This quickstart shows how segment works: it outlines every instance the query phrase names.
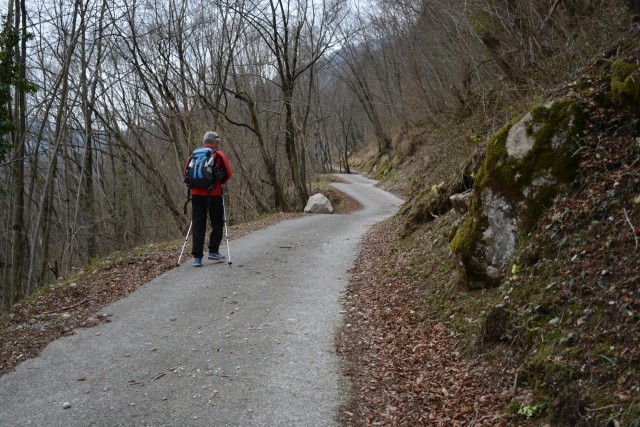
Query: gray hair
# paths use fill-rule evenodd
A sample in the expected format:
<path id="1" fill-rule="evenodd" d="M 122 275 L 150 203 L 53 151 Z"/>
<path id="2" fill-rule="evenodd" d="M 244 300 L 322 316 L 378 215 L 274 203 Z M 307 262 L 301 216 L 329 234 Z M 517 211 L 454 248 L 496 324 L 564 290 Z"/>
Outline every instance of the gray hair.
<path id="1" fill-rule="evenodd" d="M 209 131 L 204 134 L 203 141 L 205 143 L 217 141 L 220 142 L 221 140 L 220 136 L 215 132 L 213 131 Z"/>

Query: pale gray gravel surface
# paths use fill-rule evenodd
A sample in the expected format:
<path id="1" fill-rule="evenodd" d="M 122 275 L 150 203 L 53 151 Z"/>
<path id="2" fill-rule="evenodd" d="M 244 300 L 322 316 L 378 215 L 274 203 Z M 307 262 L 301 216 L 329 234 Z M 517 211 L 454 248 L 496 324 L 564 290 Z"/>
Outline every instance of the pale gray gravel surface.
<path id="1" fill-rule="evenodd" d="M 350 184 L 332 184 L 362 203 L 365 209 L 348 215 L 308 215 L 299 219 L 285 221 L 230 242 L 232 265 L 205 260 L 202 268 L 192 268 L 189 261 L 148 283 L 129 296 L 103 309 L 112 321 L 96 327 L 76 330 L 75 334 L 53 342 L 36 358 L 24 362 L 14 371 L 0 377 L 0 426 L 336 426 L 337 407 L 347 398 L 348 384 L 341 376 L 339 362 L 334 349 L 334 333 L 341 320 L 340 296 L 347 284 L 363 235 L 371 225 L 395 213 L 403 201 L 373 186 L 375 182 L 358 175 L 338 175 Z"/>

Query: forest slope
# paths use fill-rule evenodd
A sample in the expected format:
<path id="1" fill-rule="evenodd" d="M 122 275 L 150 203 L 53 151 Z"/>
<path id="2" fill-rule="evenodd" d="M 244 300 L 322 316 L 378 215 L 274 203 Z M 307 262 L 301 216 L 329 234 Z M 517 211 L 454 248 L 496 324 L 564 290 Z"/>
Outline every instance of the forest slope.
<path id="1" fill-rule="evenodd" d="M 636 76 L 629 80 L 631 98 L 617 99 L 612 87 L 613 64 L 621 58 L 628 64 L 639 64 L 640 56 L 637 33 L 634 44 L 615 49 L 587 66 L 575 80 L 539 97 L 547 101 L 564 95 L 579 100 L 588 111 L 587 134 L 583 137 L 578 177 L 568 193 L 556 198 L 520 247 L 509 276 L 500 286 L 470 292 L 460 285 L 457 259 L 450 252 L 449 241 L 462 215 L 449 205 L 448 196 L 470 185 L 484 153 L 480 138 L 462 117 L 443 119 L 444 127 L 412 127 L 397 139 L 394 156 L 377 165 L 375 172 L 388 188 L 410 198 L 403 215 L 375 228 L 366 240 L 345 300 L 346 320 L 336 342 L 346 362 L 346 371 L 354 381 L 352 400 L 341 409 L 340 417 L 346 425 L 482 425 L 517 424 L 575 426 L 628 425 L 640 416 L 640 335 L 639 266 L 640 128 Z M 1 320 L 0 373 L 9 370 L 23 359 L 35 355 L 47 341 L 77 328 L 106 320 L 92 314 L 111 297 L 116 299 L 175 264 L 176 243 L 172 247 L 130 252 L 104 269 L 95 267 L 85 278 L 58 284 L 17 305 Z"/>
<path id="2" fill-rule="evenodd" d="M 636 35 L 583 68 L 575 79 L 537 98 L 548 102 L 558 98 L 576 100 L 587 113 L 586 132 L 575 155 L 579 157 L 578 173 L 568 192 L 560 194 L 542 214 L 530 232 L 522 237 L 506 278 L 498 286 L 468 291 L 449 244 L 463 216 L 452 207 L 449 196 L 469 187 L 482 160 L 484 147 L 475 148 L 473 138 L 464 138 L 464 118 L 445 129 L 415 131 L 398 144 L 396 158 L 376 168 L 384 171 L 386 185 L 394 189 L 410 176 L 418 176 L 409 190 L 410 200 L 393 228 L 401 229 L 400 237 L 384 230 L 383 246 L 392 264 L 377 268 L 375 276 L 359 271 L 350 289 L 348 327 L 342 331 L 341 343 L 355 380 L 354 401 L 341 413 L 348 425 L 482 425 L 515 424 L 573 426 L 627 426 L 640 420 L 640 144 L 640 46 Z M 413 154 L 407 157 L 406 148 L 410 146 Z"/>

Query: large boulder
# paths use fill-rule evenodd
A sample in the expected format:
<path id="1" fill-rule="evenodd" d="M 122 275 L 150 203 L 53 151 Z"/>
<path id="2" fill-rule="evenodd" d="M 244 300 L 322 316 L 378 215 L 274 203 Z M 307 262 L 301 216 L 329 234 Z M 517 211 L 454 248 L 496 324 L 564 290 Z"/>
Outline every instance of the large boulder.
<path id="1" fill-rule="evenodd" d="M 585 127 L 585 109 L 573 100 L 562 100 L 535 108 L 518 121 L 510 123 L 495 134 L 489 143 L 486 157 L 477 174 L 467 216 L 457 231 L 451 243 L 453 252 L 458 256 L 466 285 L 472 289 L 500 285 L 521 238 L 533 228 L 540 216 L 550 205 L 558 193 L 563 191 L 573 181 L 578 169 L 577 142 L 583 135 Z"/>
<path id="2" fill-rule="evenodd" d="M 332 205 L 328 198 L 321 193 L 317 193 L 310 197 L 304 210 L 305 213 L 330 214 L 334 212 Z"/>

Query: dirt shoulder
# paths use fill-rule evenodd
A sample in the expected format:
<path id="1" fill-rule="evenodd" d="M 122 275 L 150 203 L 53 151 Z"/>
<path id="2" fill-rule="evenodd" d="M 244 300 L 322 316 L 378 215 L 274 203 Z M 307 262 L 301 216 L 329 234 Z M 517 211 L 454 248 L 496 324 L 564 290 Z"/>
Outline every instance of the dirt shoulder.
<path id="1" fill-rule="evenodd" d="M 345 373 L 353 380 L 352 399 L 340 409 L 339 417 L 342 424 L 352 426 L 389 425 L 474 426 L 498 426 L 508 424 L 509 417 L 505 409 L 512 395 L 512 388 L 505 373 L 495 369 L 480 360 L 468 358 L 461 347 L 464 339 L 444 324 L 433 320 L 428 307 L 424 302 L 423 295 L 431 283 L 422 279 L 431 276 L 434 281 L 452 276 L 448 264 L 439 264 L 444 246 L 448 246 L 439 229 L 447 225 L 445 219 L 436 227 L 418 237 L 416 243 L 410 247 L 404 246 L 398 241 L 397 234 L 400 219 L 394 218 L 373 227 L 366 238 L 343 302 L 345 309 L 345 320 L 336 338 L 337 351 L 345 361 Z M 421 259 L 422 267 L 414 265 L 417 259 Z"/>

